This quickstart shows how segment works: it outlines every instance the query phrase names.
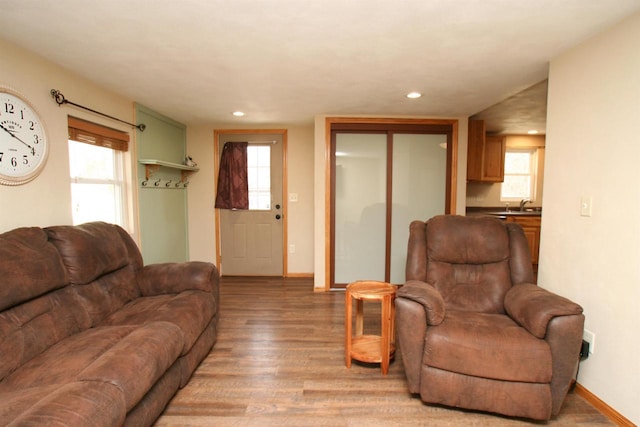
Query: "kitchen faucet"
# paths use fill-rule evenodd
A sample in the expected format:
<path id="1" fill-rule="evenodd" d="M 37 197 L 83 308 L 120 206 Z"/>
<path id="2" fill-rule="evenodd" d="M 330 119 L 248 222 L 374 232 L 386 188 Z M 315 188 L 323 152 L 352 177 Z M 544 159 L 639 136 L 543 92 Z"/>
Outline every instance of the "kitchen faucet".
<path id="1" fill-rule="evenodd" d="M 520 210 L 521 212 L 524 211 L 526 203 L 530 203 L 533 202 L 529 199 L 522 199 L 520 202 L 519 207 L 520 205 Z"/>

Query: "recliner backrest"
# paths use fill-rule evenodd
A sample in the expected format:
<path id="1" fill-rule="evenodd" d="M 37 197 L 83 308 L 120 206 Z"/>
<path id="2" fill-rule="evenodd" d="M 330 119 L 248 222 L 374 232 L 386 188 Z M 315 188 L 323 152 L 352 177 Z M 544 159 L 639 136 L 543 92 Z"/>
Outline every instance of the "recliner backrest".
<path id="1" fill-rule="evenodd" d="M 531 277 L 526 266 L 531 270 L 531 262 L 524 236 L 519 228 L 504 223 L 497 218 L 485 216 L 467 217 L 451 215 L 440 215 L 432 218 L 426 222 L 416 221 L 411 225 L 407 261 L 407 280 L 420 280 L 429 283 L 439 291 L 443 298 L 447 309 L 493 313 L 504 313 L 504 297 L 509 288 L 515 283 L 526 281 Z M 512 270 L 518 270 L 515 279 Z"/>

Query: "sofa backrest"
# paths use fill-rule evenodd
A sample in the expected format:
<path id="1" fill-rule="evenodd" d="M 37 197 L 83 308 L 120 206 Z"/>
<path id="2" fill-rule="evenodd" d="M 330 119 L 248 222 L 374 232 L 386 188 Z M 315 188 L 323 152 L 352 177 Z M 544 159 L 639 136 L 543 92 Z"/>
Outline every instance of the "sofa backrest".
<path id="1" fill-rule="evenodd" d="M 41 228 L 21 228 L 0 235 L 0 380 L 15 369 L 64 337 L 80 330 L 71 310 L 65 308 L 72 299 L 64 290 L 68 282 L 68 275 L 61 258 L 54 245 L 48 242 L 46 233 Z"/>
<path id="2" fill-rule="evenodd" d="M 420 280 L 429 283 L 439 291 L 445 302 L 447 309 L 494 313 L 504 313 L 504 297 L 509 288 L 514 284 L 532 280 L 532 266 L 527 243 L 520 227 L 515 224 L 506 224 L 497 218 L 486 216 L 469 217 L 450 215 L 443 215 L 432 218 L 426 222 L 417 221 L 411 224 L 407 261 L 407 280 Z"/>
<path id="3" fill-rule="evenodd" d="M 102 222 L 93 222 L 75 226 L 54 226 L 45 229 L 50 242 L 57 248 L 69 277 L 69 282 L 74 288 L 87 315 L 85 327 L 93 327 L 128 302 L 140 295 L 137 279 L 137 271 L 142 268 L 142 257 L 131 237 L 119 226 Z"/>
<path id="4" fill-rule="evenodd" d="M 90 223 L 79 226 L 61 226 L 46 228 L 19 228 L 0 235 L 0 380 L 29 360 L 64 338 L 98 324 L 101 320 L 140 294 L 137 282 L 137 271 L 142 268 L 142 257 L 134 242 L 124 230 L 117 226 L 104 223 Z"/>

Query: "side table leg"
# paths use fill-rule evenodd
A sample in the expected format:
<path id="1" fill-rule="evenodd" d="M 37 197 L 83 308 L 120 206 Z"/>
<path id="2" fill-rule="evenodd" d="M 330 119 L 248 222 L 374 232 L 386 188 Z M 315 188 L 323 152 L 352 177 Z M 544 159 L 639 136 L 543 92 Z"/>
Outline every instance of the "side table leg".
<path id="1" fill-rule="evenodd" d="M 390 343 L 391 335 L 390 337 L 391 315 L 391 295 L 385 295 L 382 300 L 381 319 L 381 349 L 380 347 L 381 366 L 382 374 L 387 375 L 389 369 L 390 351 Z"/>
<path id="2" fill-rule="evenodd" d="M 356 313 L 355 336 L 359 337 L 363 335 L 363 326 L 364 322 L 363 317 L 364 317 L 363 312 L 363 308 L 364 302 L 362 299 L 356 298 Z"/>
<path id="3" fill-rule="evenodd" d="M 352 333 L 352 306 L 351 295 L 348 288 L 345 293 L 345 363 L 347 368 L 351 368 L 351 355 Z"/>

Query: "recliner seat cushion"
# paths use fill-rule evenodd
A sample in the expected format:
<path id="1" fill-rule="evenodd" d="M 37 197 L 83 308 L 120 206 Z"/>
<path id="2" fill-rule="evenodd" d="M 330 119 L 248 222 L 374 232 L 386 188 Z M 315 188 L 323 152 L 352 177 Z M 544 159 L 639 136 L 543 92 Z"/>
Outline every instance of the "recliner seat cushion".
<path id="1" fill-rule="evenodd" d="M 499 380 L 535 383 L 548 383 L 551 379 L 552 370 L 551 354 L 548 344 L 544 341 L 533 336 L 506 315 L 455 311 L 451 310 L 446 313 L 444 321 L 440 325 L 428 327 L 425 342 L 423 364 L 429 366 L 456 373 Z"/>

